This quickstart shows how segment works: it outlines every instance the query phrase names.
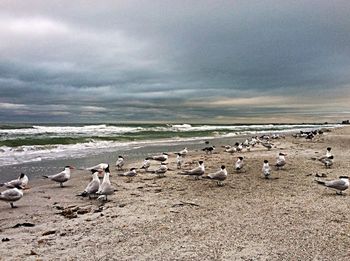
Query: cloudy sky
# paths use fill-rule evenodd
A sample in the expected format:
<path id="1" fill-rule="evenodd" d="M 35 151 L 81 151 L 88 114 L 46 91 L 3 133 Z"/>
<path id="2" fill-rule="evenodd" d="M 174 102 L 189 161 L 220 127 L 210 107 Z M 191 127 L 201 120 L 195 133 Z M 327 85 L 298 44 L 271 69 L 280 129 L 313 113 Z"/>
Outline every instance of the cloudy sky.
<path id="1" fill-rule="evenodd" d="M 350 118 L 350 0 L 283 0 L 231 0 L 180 0 L 66 1 L 0 0 L 0 122 L 115 122 L 138 121 L 195 122 L 301 121 L 331 121 Z"/>

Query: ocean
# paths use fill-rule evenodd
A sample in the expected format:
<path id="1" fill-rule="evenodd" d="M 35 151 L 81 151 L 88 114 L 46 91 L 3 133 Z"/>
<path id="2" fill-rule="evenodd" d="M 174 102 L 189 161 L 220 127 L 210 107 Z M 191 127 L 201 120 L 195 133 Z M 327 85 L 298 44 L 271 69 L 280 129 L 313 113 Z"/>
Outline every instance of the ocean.
<path id="1" fill-rule="evenodd" d="M 102 162 L 108 162 L 113 166 L 118 155 L 124 155 L 130 160 L 141 160 L 147 156 L 165 151 L 175 151 L 187 146 L 191 149 L 200 149 L 203 145 L 205 140 L 225 140 L 225 142 L 238 141 L 240 137 L 258 135 L 265 133 L 276 133 L 296 132 L 322 128 L 335 128 L 342 125 L 336 124 L 239 124 L 230 125 L 152 124 L 102 124 L 98 125 L 78 124 L 60 124 L 54 125 L 42 124 L 38 125 L 24 124 L 13 124 L 9 125 L 0 125 L 0 182 L 17 176 L 20 172 L 24 172 L 31 178 L 40 176 L 44 174 L 53 174 L 66 165 L 72 164 L 79 168 L 84 168 Z"/>

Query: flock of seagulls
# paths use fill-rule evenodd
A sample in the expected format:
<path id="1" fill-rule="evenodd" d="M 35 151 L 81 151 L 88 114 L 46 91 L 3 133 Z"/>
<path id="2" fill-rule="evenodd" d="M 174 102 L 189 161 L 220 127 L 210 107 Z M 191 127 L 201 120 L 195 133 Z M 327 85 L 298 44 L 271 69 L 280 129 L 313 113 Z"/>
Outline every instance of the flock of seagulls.
<path id="1" fill-rule="evenodd" d="M 76 196 L 88 197 L 94 199 L 106 201 L 108 196 L 113 195 L 116 191 L 110 181 L 110 167 L 108 163 L 101 163 L 84 169 L 91 172 L 92 178 L 82 193 Z M 198 166 L 188 170 L 183 169 L 184 158 L 189 154 L 188 148 L 184 149 L 176 153 L 176 165 L 180 175 L 192 176 L 197 180 L 201 178 L 208 179 L 216 181 L 218 186 L 224 185 L 223 182 L 228 178 L 228 173 L 225 165 L 223 165 L 215 172 L 205 175 L 205 167 L 203 159 L 198 161 Z M 164 152 L 160 155 L 151 156 L 145 158 L 140 168 L 132 168 L 125 172 L 116 175 L 126 177 L 130 180 L 137 175 L 138 169 L 142 170 L 146 173 L 155 174 L 159 177 L 165 177 L 166 172 L 169 170 L 167 161 L 169 158 L 169 154 Z M 13 204 L 23 197 L 23 189 L 27 188 L 29 178 L 23 173 L 16 179 L 0 184 L 8 189 L 0 193 L 0 200 L 10 203 L 11 208 L 17 207 Z M 264 135 L 260 138 L 256 136 L 241 143 L 235 143 L 234 146 L 227 145 L 223 146 L 224 152 L 233 153 L 241 152 L 245 150 L 249 151 L 259 143 L 270 151 L 273 147 L 269 136 Z M 331 188 L 336 190 L 337 194 L 340 194 L 349 187 L 349 177 L 340 175 L 339 179 L 331 181 L 316 179 L 317 183 L 326 187 Z M 60 184 L 62 188 L 66 182 L 71 178 L 71 170 L 75 168 L 71 166 L 66 166 L 63 171 L 53 175 L 44 175 L 43 177 Z M 311 158 L 324 164 L 326 168 L 330 168 L 333 164 L 334 157 L 331 152 L 331 148 L 328 147 L 325 155 L 317 158 Z M 285 157 L 287 154 L 281 152 L 277 156 L 275 166 L 277 170 L 284 168 L 287 162 Z M 268 160 L 264 159 L 261 171 L 264 178 L 269 179 L 271 175 L 271 169 Z M 240 173 L 245 166 L 244 158 L 238 155 L 237 160 L 234 164 L 234 170 Z M 123 156 L 118 156 L 115 165 L 116 171 L 122 171 L 125 164 L 125 160 Z M 215 146 L 210 146 L 207 140 L 206 147 L 201 150 L 207 154 L 211 154 L 215 151 Z M 156 169 L 150 170 L 152 160 L 161 163 Z M 272 136 L 273 140 L 281 136 Z M 307 134 L 305 138 L 311 136 Z M 313 131 L 311 135 L 315 135 Z"/>

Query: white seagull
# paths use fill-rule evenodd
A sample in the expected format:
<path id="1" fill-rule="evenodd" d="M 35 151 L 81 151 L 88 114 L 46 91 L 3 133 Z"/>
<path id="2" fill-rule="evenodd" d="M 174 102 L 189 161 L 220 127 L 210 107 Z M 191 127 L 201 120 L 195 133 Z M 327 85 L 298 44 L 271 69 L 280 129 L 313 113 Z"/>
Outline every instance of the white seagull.
<path id="1" fill-rule="evenodd" d="M 162 153 L 162 155 L 158 155 L 145 158 L 149 160 L 154 160 L 162 162 L 166 161 L 168 158 L 168 154 L 166 153 Z"/>
<path id="2" fill-rule="evenodd" d="M 204 162 L 202 161 L 200 161 L 198 162 L 199 166 L 191 170 L 184 171 L 179 173 L 181 175 L 186 175 L 195 176 L 195 179 L 199 179 L 199 177 L 203 175 L 205 171 Z"/>
<path id="3" fill-rule="evenodd" d="M 263 146 L 269 150 L 273 149 L 272 148 L 272 146 L 273 144 L 268 141 L 260 144 L 264 145 Z"/>
<path id="4" fill-rule="evenodd" d="M 176 159 L 177 169 L 181 169 L 183 162 L 183 158 L 181 154 L 179 153 L 178 152 Z"/>
<path id="5" fill-rule="evenodd" d="M 4 186 L 8 188 L 12 188 L 20 186 L 24 188 L 27 186 L 29 180 L 27 176 L 23 173 L 21 173 L 19 177 L 16 179 L 3 183 L 0 184 L 0 186 Z"/>
<path id="6" fill-rule="evenodd" d="M 206 176 L 203 176 L 203 178 L 216 180 L 218 186 L 222 186 L 224 184 L 222 183 L 227 177 L 227 171 L 224 165 L 222 165 L 219 171 L 215 172 L 216 173 L 211 173 Z"/>
<path id="7" fill-rule="evenodd" d="M 264 160 L 263 166 L 262 169 L 263 174 L 266 179 L 268 179 L 269 178 L 271 169 L 269 165 L 268 160 Z"/>
<path id="8" fill-rule="evenodd" d="M 331 152 L 331 147 L 327 147 L 326 154 L 318 158 L 318 160 L 322 162 L 322 160 L 323 160 L 330 157 L 331 156 L 333 156 Z"/>
<path id="9" fill-rule="evenodd" d="M 275 165 L 277 169 L 279 169 L 285 166 L 286 162 L 285 156 L 287 155 L 283 153 L 279 153 L 279 154 L 276 160 L 276 164 Z"/>
<path id="10" fill-rule="evenodd" d="M 166 172 L 167 172 L 168 169 L 166 163 L 162 162 L 158 169 L 153 172 L 154 173 L 161 177 L 164 177 Z"/>
<path id="11" fill-rule="evenodd" d="M 103 180 L 97 193 L 99 195 L 98 200 L 101 199 L 105 199 L 103 200 L 107 201 L 107 196 L 110 195 L 114 194 L 115 189 L 113 187 L 110 182 L 109 175 L 110 177 L 110 173 L 108 167 L 105 171 L 104 175 Z"/>
<path id="12" fill-rule="evenodd" d="M 118 158 L 116 162 L 116 167 L 118 170 L 122 170 L 123 164 L 124 166 L 124 160 L 123 156 L 118 156 Z"/>
<path id="13" fill-rule="evenodd" d="M 151 163 L 149 159 L 147 158 L 146 158 L 143 163 L 141 168 L 139 169 L 145 169 L 145 171 L 148 171 L 149 166 L 150 168 Z"/>
<path id="14" fill-rule="evenodd" d="M 180 154 L 182 156 L 186 156 L 188 154 L 188 150 L 186 146 L 184 149 L 178 152 L 178 154 Z"/>
<path id="15" fill-rule="evenodd" d="M 243 157 L 238 157 L 236 162 L 235 165 L 235 169 L 237 172 L 241 170 L 243 170 L 241 169 L 245 166 L 244 165 Z"/>
<path id="16" fill-rule="evenodd" d="M 14 206 L 13 202 L 17 201 L 23 197 L 23 193 L 22 189 L 24 189 L 20 186 L 16 186 L 15 188 L 8 189 L 0 193 L 0 200 L 7 202 L 9 202 L 12 208 L 14 208 L 17 206 Z"/>
<path id="17" fill-rule="evenodd" d="M 44 178 L 48 178 L 56 182 L 60 183 L 60 186 L 63 187 L 63 183 L 69 180 L 71 175 L 71 170 L 75 168 L 74 167 L 68 166 L 66 166 L 63 171 L 57 174 L 46 176 L 48 175 L 43 175 Z"/>
<path id="18" fill-rule="evenodd" d="M 336 194 L 341 195 L 342 195 L 342 191 L 348 189 L 349 185 L 349 177 L 347 176 L 340 176 L 339 179 L 330 181 L 316 180 L 316 182 L 324 186 L 334 189 L 337 189 Z"/>
<path id="19" fill-rule="evenodd" d="M 79 195 L 80 196 L 86 197 L 87 195 L 91 200 L 91 195 L 95 195 L 99 189 L 100 185 L 100 181 L 98 175 L 100 171 L 95 170 L 91 170 L 93 174 L 92 175 L 92 180 L 87 186 L 84 191 L 84 192 Z"/>
<path id="20" fill-rule="evenodd" d="M 136 168 L 130 168 L 130 170 L 124 173 L 117 174 L 120 176 L 125 176 L 131 178 L 129 177 L 133 177 L 137 175 Z"/>
<path id="21" fill-rule="evenodd" d="M 333 155 L 322 159 L 321 161 L 325 166 L 326 168 L 330 168 L 333 164 L 334 155 L 333 157 Z"/>
<path id="22" fill-rule="evenodd" d="M 109 164 L 107 163 L 100 163 L 96 165 L 85 169 L 88 170 L 100 170 L 105 171 L 108 167 L 109 169 Z"/>

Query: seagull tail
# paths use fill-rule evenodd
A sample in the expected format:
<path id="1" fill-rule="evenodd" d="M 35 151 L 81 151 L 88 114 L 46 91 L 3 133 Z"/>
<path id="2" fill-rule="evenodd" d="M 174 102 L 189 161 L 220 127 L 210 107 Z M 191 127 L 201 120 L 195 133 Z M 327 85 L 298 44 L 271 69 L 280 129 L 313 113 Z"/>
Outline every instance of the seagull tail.
<path id="1" fill-rule="evenodd" d="M 42 175 L 43 178 L 48 178 L 50 177 L 46 175 Z"/>
<path id="2" fill-rule="evenodd" d="M 209 176 L 202 176 L 203 179 L 211 179 L 211 177 Z"/>
<path id="3" fill-rule="evenodd" d="M 315 181 L 319 184 L 326 186 L 325 185 L 325 181 L 316 179 Z"/>
<path id="4" fill-rule="evenodd" d="M 5 184 L 4 183 L 0 183 L 0 187 L 4 186 Z"/>

